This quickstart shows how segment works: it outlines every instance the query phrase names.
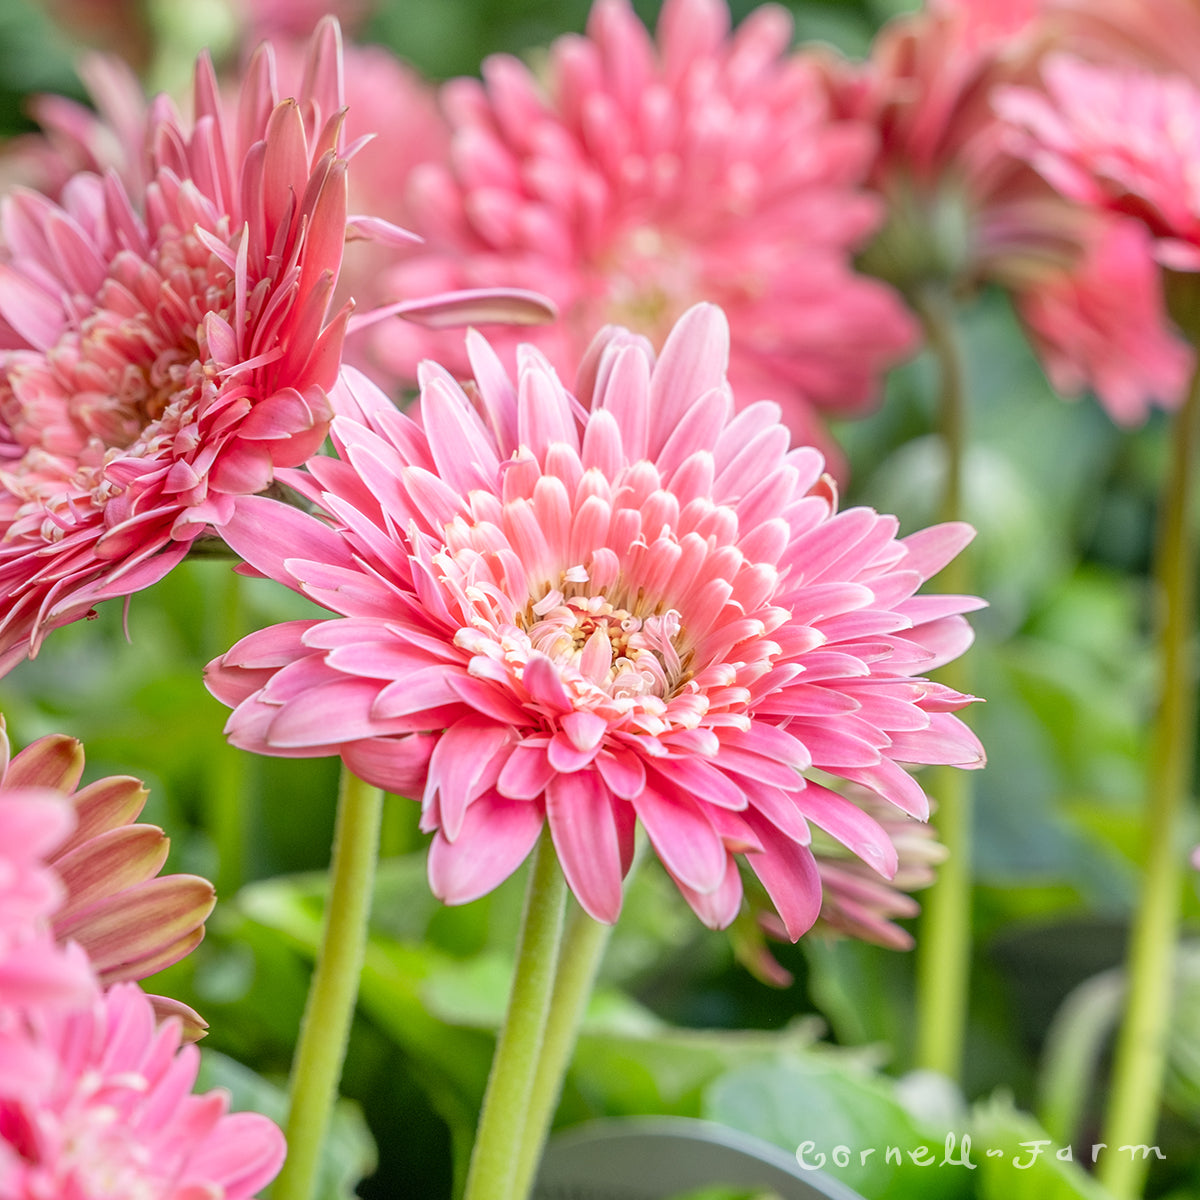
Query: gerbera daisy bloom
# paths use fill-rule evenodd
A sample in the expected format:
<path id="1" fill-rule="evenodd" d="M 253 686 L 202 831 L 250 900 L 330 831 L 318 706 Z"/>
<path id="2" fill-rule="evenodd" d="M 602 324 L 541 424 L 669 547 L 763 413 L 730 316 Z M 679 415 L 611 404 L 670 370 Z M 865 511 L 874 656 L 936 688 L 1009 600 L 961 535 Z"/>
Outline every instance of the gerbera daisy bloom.
<path id="1" fill-rule="evenodd" d="M 649 337 L 658 347 L 680 314 L 697 301 L 718 302 L 727 312 L 732 332 L 730 376 L 743 402 L 769 395 L 779 402 L 799 444 L 822 436 L 817 414 L 856 416 L 875 398 L 880 374 L 915 348 L 914 324 L 890 290 L 852 270 L 851 258 L 879 223 L 879 204 L 860 189 L 872 148 L 871 132 L 860 122 L 834 119 L 812 64 L 791 52 L 792 20 L 781 6 L 760 6 L 732 34 L 725 0 L 666 0 L 652 39 L 626 0 L 597 0 L 584 36 L 563 36 L 550 47 L 544 80 L 509 55 L 492 56 L 483 63 L 484 82 L 462 78 L 445 85 L 442 100 L 453 131 L 449 160 L 413 174 L 412 225 L 428 245 L 392 274 L 397 293 L 507 283 L 540 291 L 556 302 L 560 320 L 520 340 L 531 340 L 568 379 L 596 329 L 615 321 Z M 411 373 L 425 355 L 465 370 L 460 346 L 406 329 L 391 343 L 395 368 Z M 496 332 L 491 338 L 507 361 L 519 337 Z"/>
<path id="2" fill-rule="evenodd" d="M 192 1094 L 199 1063 L 197 1048 L 180 1045 L 181 1027 L 174 1019 L 158 1024 L 151 1002 L 134 984 L 120 984 L 69 1012 L 35 1010 L 0 1029 L 0 1199 L 39 1200 L 44 1197 L 153 1197 L 157 1200 L 195 1200 L 199 1197 L 246 1200 L 275 1178 L 286 1151 L 282 1134 L 268 1118 L 256 1113 L 229 1114 L 227 1093 Z"/>
<path id="3" fill-rule="evenodd" d="M 275 102 L 268 56 L 260 56 L 248 74 L 237 125 L 225 121 L 207 57 L 196 67 L 195 123 L 184 125 L 160 96 L 147 123 L 148 183 L 142 195 L 131 195 L 116 175 L 79 174 L 67 184 L 59 204 L 28 190 L 6 196 L 0 212 L 0 582 L 0 670 L 35 652 L 45 631 L 83 616 L 101 599 L 130 594 L 167 574 L 210 523 L 220 524 L 235 494 L 264 488 L 277 465 L 300 463 L 321 444 L 330 413 L 325 393 L 336 378 L 346 311 L 330 319 L 328 309 L 346 232 L 345 161 L 337 156 L 340 116 L 333 102 L 337 44 L 327 29 L 314 45 L 309 91 L 298 101 Z"/>
<path id="4" fill-rule="evenodd" d="M 232 743 L 260 753 L 293 756 L 337 754 L 364 779 L 421 799 L 433 891 L 450 904 L 478 898 L 513 872 L 547 824 L 568 882 L 584 908 L 601 922 L 616 920 L 638 820 L 685 898 L 709 926 L 727 926 L 742 901 L 737 855 L 761 878 L 792 938 L 817 919 L 822 889 L 810 846 L 810 822 L 840 841 L 886 878 L 897 869 L 896 850 L 882 826 L 830 784 L 852 780 L 897 808 L 924 818 L 927 798 L 900 763 L 982 764 L 980 744 L 953 713 L 971 699 L 922 677 L 969 645 L 968 596 L 918 597 L 913 594 L 970 540 L 967 526 L 943 525 L 898 541 L 896 520 L 859 507 L 839 513 L 818 451 L 792 450 L 776 404 L 756 402 L 737 415 L 726 377 L 730 331 L 719 308 L 698 305 L 676 325 L 657 362 L 646 340 L 610 327 L 587 353 L 573 397 L 538 350 L 521 347 L 515 385 L 479 334 L 467 338 L 475 383 L 468 394 L 439 366 L 423 367 L 419 421 L 399 413 L 361 376 L 347 382 L 343 410 L 331 427 L 339 458 L 320 458 L 285 478 L 318 508 L 323 520 L 264 497 L 239 500 L 226 536 L 251 567 L 294 588 L 337 614 L 256 631 L 208 667 L 209 689 L 234 709 L 226 729 Z"/>
<path id="5" fill-rule="evenodd" d="M 1058 193 L 1014 150 L 1012 130 L 998 115 L 993 102 L 1008 84 L 1036 82 L 1038 64 L 1066 17 L 1051 4 L 976 3 L 971 0 L 943 0 L 889 22 L 879 33 L 866 63 L 852 64 L 830 57 L 826 74 L 836 112 L 871 123 L 880 137 L 869 180 L 888 203 L 888 222 L 863 262 L 914 297 L 931 284 L 965 294 L 988 282 L 1006 289 L 1054 386 L 1069 395 L 1090 387 L 1113 419 L 1127 425 L 1143 420 L 1152 402 L 1171 407 L 1181 399 L 1192 355 L 1167 322 L 1159 276 L 1141 229 L 1118 215 L 1090 209 Z"/>

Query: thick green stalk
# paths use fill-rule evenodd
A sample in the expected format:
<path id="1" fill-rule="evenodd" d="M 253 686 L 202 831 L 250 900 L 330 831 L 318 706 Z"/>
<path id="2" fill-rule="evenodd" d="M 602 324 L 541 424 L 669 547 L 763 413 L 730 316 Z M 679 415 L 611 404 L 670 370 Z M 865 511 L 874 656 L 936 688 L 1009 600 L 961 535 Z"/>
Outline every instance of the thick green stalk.
<path id="1" fill-rule="evenodd" d="M 1149 765 L 1143 823 L 1144 852 L 1142 885 L 1128 952 L 1128 1002 L 1118 1038 L 1103 1135 L 1110 1148 L 1098 1163 L 1098 1176 L 1119 1200 L 1131 1200 L 1141 1194 L 1148 1165 L 1143 1156 L 1119 1152 L 1119 1146 L 1151 1145 L 1155 1134 L 1162 1089 L 1174 980 L 1175 952 L 1181 909 L 1185 856 L 1181 841 L 1181 819 L 1190 790 L 1195 747 L 1196 691 L 1193 651 L 1197 558 L 1193 516 L 1200 403 L 1200 368 L 1171 429 L 1171 460 L 1160 513 L 1155 578 L 1161 612 L 1158 643 L 1160 692 Z"/>
<path id="2" fill-rule="evenodd" d="M 542 835 L 531 868 L 507 1014 L 499 1036 L 484 1100 L 465 1191 L 465 1200 L 523 1200 L 525 1193 L 517 1190 L 518 1169 L 525 1153 L 525 1139 L 533 1135 L 540 1144 L 541 1134 L 531 1131 L 528 1118 L 556 977 L 567 887 L 547 829 Z"/>
<path id="3" fill-rule="evenodd" d="M 969 773 L 948 766 L 931 770 L 929 791 L 937 803 L 936 821 L 939 839 L 949 852 L 933 886 L 923 893 L 921 922 L 917 942 L 917 1020 L 915 1064 L 958 1080 L 961 1074 L 968 1008 L 971 947 L 971 826 L 972 782 Z M 917 308 L 924 325 L 928 345 L 939 370 L 939 424 L 944 446 L 945 476 L 939 517 L 946 522 L 963 519 L 963 467 L 966 446 L 965 375 L 961 351 L 955 333 L 953 302 L 943 291 L 929 291 L 920 297 Z M 951 593 L 970 592 L 970 578 L 961 555 L 938 576 L 939 589 Z M 969 692 L 969 675 L 961 658 L 941 669 L 938 680 L 957 691 Z"/>
<path id="4" fill-rule="evenodd" d="M 548 1131 L 558 1104 L 565 1076 L 612 927 L 596 921 L 575 905 L 563 941 L 540 1058 L 528 1107 L 528 1114 L 514 1197 L 524 1197 L 530 1192 Z"/>
<path id="5" fill-rule="evenodd" d="M 376 864 L 382 806 L 382 790 L 366 784 L 343 767 L 332 853 L 330 889 L 321 941 L 290 1080 L 290 1109 L 285 1127 L 289 1154 L 272 1192 L 272 1200 L 312 1200 L 320 1156 L 336 1096 L 356 1002 L 364 954 Z"/>

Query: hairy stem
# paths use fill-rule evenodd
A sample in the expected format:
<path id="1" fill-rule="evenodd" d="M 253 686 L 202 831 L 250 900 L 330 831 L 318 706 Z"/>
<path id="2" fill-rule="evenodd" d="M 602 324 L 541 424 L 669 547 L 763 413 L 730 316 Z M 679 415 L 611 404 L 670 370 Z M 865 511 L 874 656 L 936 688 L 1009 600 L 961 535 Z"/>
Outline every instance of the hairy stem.
<path id="1" fill-rule="evenodd" d="M 382 790 L 364 783 L 343 767 L 332 855 L 330 888 L 322 937 L 290 1080 L 290 1107 L 285 1129 L 290 1152 L 272 1192 L 272 1200 L 312 1200 L 321 1153 L 335 1100 L 354 1013 L 367 936 L 367 927 L 377 859 L 382 805 Z"/>
<path id="2" fill-rule="evenodd" d="M 1160 696 L 1153 734 L 1143 821 L 1144 854 L 1142 884 L 1128 951 L 1128 1002 L 1118 1038 L 1103 1135 L 1113 1149 L 1100 1161 L 1098 1175 L 1118 1200 L 1131 1200 L 1141 1194 L 1148 1164 L 1144 1157 L 1116 1152 L 1117 1146 L 1150 1144 L 1155 1134 L 1162 1089 L 1174 982 L 1175 954 L 1181 909 L 1185 859 L 1180 826 L 1191 783 L 1195 744 L 1196 696 L 1193 645 L 1195 614 L 1196 540 L 1192 524 L 1200 402 L 1200 367 L 1171 429 L 1171 462 L 1163 493 L 1154 577 L 1160 612 L 1158 647 Z"/>
<path id="3" fill-rule="evenodd" d="M 534 1138 L 540 1146 L 542 1134 L 533 1128 L 529 1113 L 555 984 L 567 889 L 548 830 L 542 832 L 530 873 L 508 1009 L 498 1040 L 484 1100 L 465 1191 L 465 1200 L 522 1200 L 526 1193 L 518 1190 L 518 1170 L 526 1154 L 525 1139 Z"/>
<path id="4" fill-rule="evenodd" d="M 917 942 L 917 1022 L 915 1062 L 918 1067 L 935 1070 L 955 1080 L 960 1079 L 967 1022 L 971 949 L 972 840 L 971 833 L 972 781 L 969 773 L 949 766 L 930 770 L 930 794 L 936 799 L 938 838 L 949 852 L 933 886 L 923 894 L 921 922 Z M 963 519 L 963 468 L 966 446 L 965 367 L 956 334 L 952 300 L 942 291 L 923 293 L 917 306 L 939 374 L 939 424 L 944 446 L 945 477 L 939 516 L 944 522 Z M 941 591 L 963 593 L 971 591 L 969 572 L 961 555 L 937 577 Z M 961 658 L 941 669 L 939 681 L 961 692 L 970 691 L 968 669 Z"/>

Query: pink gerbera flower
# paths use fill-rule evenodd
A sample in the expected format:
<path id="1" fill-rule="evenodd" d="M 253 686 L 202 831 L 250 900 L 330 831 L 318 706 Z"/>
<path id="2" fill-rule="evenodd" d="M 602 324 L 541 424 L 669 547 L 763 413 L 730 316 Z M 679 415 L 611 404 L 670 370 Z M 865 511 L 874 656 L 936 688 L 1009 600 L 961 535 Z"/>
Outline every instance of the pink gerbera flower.
<path id="1" fill-rule="evenodd" d="M 90 613 L 97 602 L 146 588 L 182 560 L 197 537 L 225 521 L 235 495 L 266 489 L 277 467 L 300 464 L 321 445 L 330 415 L 327 392 L 337 376 L 350 303 L 329 315 L 347 235 L 394 243 L 413 238 L 379 217 L 348 217 L 340 36 L 332 20 L 315 32 L 298 100 L 278 101 L 271 48 L 263 47 L 250 64 L 236 111 L 227 113 L 206 56 L 195 70 L 195 122 L 182 122 L 165 96 L 154 101 L 138 125 L 135 101 L 118 75 L 103 74 L 116 136 L 115 171 L 73 175 L 57 202 L 29 190 L 14 190 L 0 208 L 0 673 L 36 651 L 45 632 Z M 407 316 L 453 320 L 477 314 L 476 296 L 423 297 L 398 306 Z M 69 144 L 74 129 L 86 157 L 103 161 L 103 123 L 71 122 L 60 113 L 58 128 Z M 483 302 L 502 317 L 547 311 L 542 299 L 493 291 Z"/>
<path id="2" fill-rule="evenodd" d="M 888 201 L 889 223 L 867 256 L 869 265 L 913 295 L 932 284 L 964 293 L 988 282 L 1007 290 L 1054 385 L 1070 395 L 1090 386 L 1113 419 L 1127 425 L 1143 420 L 1152 401 L 1171 407 L 1181 399 L 1192 356 L 1167 321 L 1158 275 L 1141 230 L 1122 217 L 1090 209 L 1059 194 L 1014 150 L 1012 131 L 995 111 L 994 101 L 1008 84 L 1035 82 L 1040 59 L 1059 25 L 1050 23 L 1050 3 L 1007 4 L 1001 0 L 943 0 L 889 22 L 879 33 L 865 65 L 829 60 L 828 79 L 836 112 L 872 123 L 880 137 L 870 181 Z"/>
<path id="3" fill-rule="evenodd" d="M 147 123 L 148 185 L 132 196 L 114 174 L 73 177 L 59 203 L 25 190 L 7 196 L 0 215 L 0 564 L 0 670 L 35 651 L 45 631 L 83 616 L 101 599 L 129 594 L 159 579 L 186 554 L 195 537 L 231 512 L 232 495 L 265 488 L 276 465 L 300 463 L 321 444 L 330 412 L 325 394 L 337 375 L 346 310 L 330 320 L 328 309 L 346 233 L 346 162 L 337 156 L 341 117 L 336 108 L 337 40 L 331 25 L 314 42 L 310 82 L 300 100 L 276 103 L 269 56 L 260 56 L 249 71 L 236 124 L 225 121 L 207 57 L 196 67 L 195 122 L 185 126 L 160 96 Z"/>
<path id="4" fill-rule="evenodd" d="M 195 1046 L 180 1046 L 181 1029 L 176 1020 L 157 1025 L 151 1001 L 133 984 L 121 984 L 70 1012 L 29 1011 L 23 1019 L 0 1025 L 0 1200 L 99 1200 L 106 1197 L 198 1200 L 202 1197 L 247 1200 L 276 1175 L 284 1157 L 283 1135 L 269 1119 L 256 1113 L 228 1113 L 228 1096 L 221 1091 L 192 1095 L 199 1061 Z"/>
<path id="5" fill-rule="evenodd" d="M 756 402 L 737 415 L 726 377 L 730 332 L 719 309 L 700 305 L 680 320 L 657 362 L 644 339 L 610 328 L 588 353 L 573 397 L 537 350 L 523 346 L 515 385 L 481 336 L 467 338 L 475 381 L 468 395 L 438 366 L 423 367 L 419 423 L 399 413 L 361 377 L 350 380 L 343 399 L 362 419 L 338 416 L 331 427 L 338 454 L 285 477 L 319 508 L 324 521 L 263 497 L 239 500 L 227 537 L 252 567 L 323 604 L 338 616 L 283 624 L 247 637 L 209 666 L 209 688 L 234 710 L 226 729 L 233 743 L 260 753 L 295 756 L 341 754 L 353 771 L 396 792 L 421 796 L 433 891 L 451 904 L 483 895 L 519 866 L 547 823 L 569 884 L 585 909 L 602 922 L 616 920 L 638 820 L 688 902 L 709 926 L 728 925 L 741 904 L 740 854 L 765 884 L 792 938 L 813 924 L 821 904 L 820 878 L 809 846 L 811 821 L 887 877 L 897 869 L 896 850 L 881 825 L 831 786 L 840 778 L 860 784 L 899 809 L 924 817 L 927 799 L 901 763 L 981 764 L 980 744 L 953 713 L 971 699 L 922 677 L 968 646 L 970 597 L 917 597 L 913 593 L 970 539 L 968 527 L 949 524 L 897 541 L 897 521 L 861 507 L 839 513 L 815 449 L 792 450 L 777 405 Z"/>
<path id="6" fill-rule="evenodd" d="M 851 257 L 877 225 L 880 207 L 859 189 L 871 150 L 871 133 L 859 122 L 833 119 L 812 64 L 790 53 L 791 17 L 773 4 L 756 9 L 732 34 L 725 0 L 666 0 L 653 40 L 625 0 L 596 0 L 585 36 L 564 36 L 551 45 L 544 80 L 507 55 L 484 62 L 484 82 L 462 79 L 447 84 L 442 97 L 454 134 L 448 162 L 415 173 L 412 223 L 429 247 L 392 275 L 398 293 L 506 283 L 541 291 L 557 302 L 562 319 L 529 337 L 560 372 L 571 375 L 595 330 L 609 320 L 628 326 L 659 345 L 681 313 L 698 300 L 723 305 L 732 329 L 730 376 L 744 402 L 768 394 L 780 402 L 799 442 L 821 434 L 814 414 L 859 415 L 876 395 L 879 375 L 915 347 L 914 325 L 889 289 L 852 271 Z M 424 355 L 464 368 L 460 347 L 408 329 L 391 342 L 395 366 L 412 374 Z M 507 358 L 518 339 L 499 334 L 492 339 Z"/>

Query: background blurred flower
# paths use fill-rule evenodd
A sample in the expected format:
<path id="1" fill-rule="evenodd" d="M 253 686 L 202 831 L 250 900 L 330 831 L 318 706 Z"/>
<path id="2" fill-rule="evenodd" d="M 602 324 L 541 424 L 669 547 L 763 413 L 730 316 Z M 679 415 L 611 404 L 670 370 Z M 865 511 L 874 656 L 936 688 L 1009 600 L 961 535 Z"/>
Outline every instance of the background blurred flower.
<path id="1" fill-rule="evenodd" d="M 868 122 L 879 132 L 879 147 L 870 178 L 888 204 L 888 224 L 864 257 L 864 264 L 915 298 L 930 285 L 968 293 L 987 281 L 1007 289 L 1055 386 L 1070 395 L 1090 386 L 1113 419 L 1127 424 L 1142 421 L 1151 402 L 1172 406 L 1181 398 L 1192 355 L 1167 322 L 1158 275 L 1140 232 L 1118 215 L 1094 211 L 1059 194 L 1014 150 L 1012 131 L 994 110 L 995 97 L 1009 84 L 1036 85 L 1038 64 L 1056 36 L 1064 36 L 1061 13 L 1050 20 L 1050 4 L 1010 5 L 945 0 L 891 21 L 878 33 L 866 64 L 828 58 L 828 81 L 836 113 Z"/>
<path id="2" fill-rule="evenodd" d="M 1200 89 L 1190 79 L 1118 66 L 1095 65 L 1067 55 L 1053 55 L 1042 66 L 1045 94 L 1028 88 L 1005 88 L 999 102 L 1002 114 L 1029 135 L 1020 145 L 1032 164 L 1065 195 L 1084 203 L 1128 214 L 1146 224 L 1155 240 L 1155 255 L 1163 265 L 1186 271 L 1200 270 L 1200 150 L 1195 132 L 1200 128 Z"/>
<path id="3" fill-rule="evenodd" d="M 397 295 L 456 287 L 506 284 L 534 289 L 554 299 L 562 317 L 529 336 L 559 371 L 571 375 L 595 330 L 608 321 L 620 322 L 660 343 L 679 316 L 698 299 L 718 302 L 728 313 L 732 334 L 730 377 L 743 402 L 769 396 L 781 404 L 798 443 L 822 437 L 817 412 L 846 416 L 862 413 L 876 395 L 879 374 L 914 348 L 913 324 L 887 288 L 852 271 L 850 258 L 877 225 L 880 208 L 859 188 L 871 151 L 871 132 L 859 122 L 834 118 L 810 62 L 789 53 L 791 17 L 777 6 L 758 7 L 732 34 L 724 0 L 667 0 L 653 41 L 625 0 L 598 0 L 584 36 L 564 36 L 551 46 L 543 85 L 511 56 L 492 56 L 483 65 L 484 82 L 456 79 L 441 94 L 454 133 L 448 162 L 416 172 L 412 224 L 429 246 L 391 274 Z M 412 375 L 423 354 L 465 371 L 460 345 L 396 329 L 389 347 L 394 368 Z M 508 361 L 519 336 L 497 332 L 492 338 Z"/>
<path id="4" fill-rule="evenodd" d="M 567 879 L 583 907 L 600 921 L 615 921 L 638 819 L 686 899 L 708 925 L 727 926 L 741 905 L 740 853 L 763 881 L 793 939 L 814 922 L 822 895 L 809 843 L 811 820 L 888 878 L 896 871 L 896 851 L 884 828 L 853 802 L 803 774 L 810 766 L 861 785 L 902 810 L 925 816 L 925 795 L 899 762 L 982 763 L 980 744 L 952 713 L 971 699 L 920 677 L 969 645 L 971 597 L 915 597 L 913 593 L 970 539 L 966 526 L 941 526 L 898 542 L 895 520 L 860 507 L 838 514 L 816 450 L 792 451 L 776 405 L 756 403 L 736 417 L 725 377 L 730 335 L 719 309 L 700 305 L 678 323 L 656 364 L 644 340 L 613 328 L 589 352 L 574 399 L 537 351 L 523 348 L 515 387 L 486 342 L 472 334 L 473 400 L 440 367 L 425 366 L 419 426 L 361 379 L 352 390 L 364 422 L 338 416 L 332 430 L 339 455 L 288 475 L 334 526 L 267 499 L 240 501 L 227 535 L 249 564 L 340 614 L 340 619 L 291 622 L 249 635 L 209 667 L 209 688 L 234 710 L 226 730 L 234 744 L 262 753 L 301 756 L 340 753 L 354 772 L 397 793 L 423 795 L 423 828 L 436 833 L 428 859 L 433 891 L 451 904 L 483 895 L 519 866 L 547 821 Z"/>
<path id="5" fill-rule="evenodd" d="M 30 1011 L 24 1021 L 0 1029 L 0 1196 L 7 1200 L 33 1200 L 37 1197 L 153 1196 L 161 1200 L 190 1200 L 202 1196 L 219 1196 L 226 1200 L 247 1200 L 276 1175 L 284 1156 L 284 1140 L 277 1126 L 257 1113 L 228 1114 L 228 1096 L 221 1091 L 192 1095 L 199 1061 L 195 1046 L 180 1046 L 180 1025 L 173 1020 L 157 1026 L 151 1002 L 134 984 L 120 984 L 70 1012 Z"/>

